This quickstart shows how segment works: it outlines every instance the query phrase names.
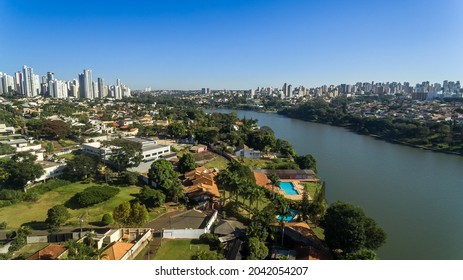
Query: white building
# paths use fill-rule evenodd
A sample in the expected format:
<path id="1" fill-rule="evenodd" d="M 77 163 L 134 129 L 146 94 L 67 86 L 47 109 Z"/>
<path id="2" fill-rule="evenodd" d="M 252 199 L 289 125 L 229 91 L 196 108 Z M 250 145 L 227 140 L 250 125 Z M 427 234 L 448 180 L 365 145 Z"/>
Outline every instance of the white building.
<path id="1" fill-rule="evenodd" d="M 124 138 L 124 139 L 142 144 L 142 151 L 143 161 L 147 161 L 156 160 L 163 157 L 165 155 L 170 154 L 170 145 L 158 145 L 156 141 L 154 140 L 142 138 L 132 137 Z M 83 143 L 83 152 L 89 154 L 97 156 L 101 158 L 108 159 L 111 152 L 111 147 L 102 147 L 100 142 L 95 142 L 91 143 Z"/>

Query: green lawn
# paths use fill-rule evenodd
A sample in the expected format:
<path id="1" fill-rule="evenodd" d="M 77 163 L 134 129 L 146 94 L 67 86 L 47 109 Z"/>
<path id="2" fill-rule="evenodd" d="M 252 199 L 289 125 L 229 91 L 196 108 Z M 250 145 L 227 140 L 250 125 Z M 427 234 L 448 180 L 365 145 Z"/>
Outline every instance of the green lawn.
<path id="1" fill-rule="evenodd" d="M 33 244 L 28 244 L 23 247 L 17 251 L 13 253 L 12 259 L 26 259 L 38 251 L 44 248 L 50 244 L 48 243 L 31 243 Z"/>
<path id="2" fill-rule="evenodd" d="M 223 170 L 227 168 L 228 160 L 221 156 L 217 155 L 215 159 L 205 164 L 204 166 L 209 168 L 212 167 L 218 168 L 219 170 Z"/>
<path id="3" fill-rule="evenodd" d="M 241 158 L 240 157 L 239 162 L 252 168 L 264 168 L 269 164 L 273 163 L 273 161 L 268 159 L 255 159 L 245 158 Z"/>
<path id="4" fill-rule="evenodd" d="M 316 182 L 301 182 L 302 185 L 308 188 L 308 192 L 311 200 L 312 199 L 313 199 L 317 190 L 320 188 L 320 183 Z"/>
<path id="5" fill-rule="evenodd" d="M 209 245 L 205 244 L 199 244 L 198 240 L 188 240 L 180 239 L 182 240 L 176 239 L 178 240 L 170 239 L 163 239 L 161 246 L 152 259 L 155 260 L 190 260 L 192 255 L 201 250 L 209 251 Z"/>
<path id="6" fill-rule="evenodd" d="M 71 184 L 59 187 L 54 190 L 41 195 L 37 202 L 23 202 L 7 207 L 1 208 L 0 213 L 0 221 L 6 221 L 9 229 L 14 229 L 25 223 L 34 221 L 41 222 L 45 221 L 48 209 L 56 205 L 64 203 L 75 194 L 94 184 L 76 182 Z M 102 221 L 101 218 L 104 213 L 112 213 L 114 208 L 123 202 L 132 200 L 134 197 L 133 195 L 138 193 L 141 188 L 134 186 L 129 187 L 121 187 L 119 193 L 114 197 L 104 202 L 91 207 L 73 210 L 69 209 L 71 217 L 68 221 L 68 225 L 73 226 L 78 226 L 78 217 L 84 213 L 84 224 Z"/>

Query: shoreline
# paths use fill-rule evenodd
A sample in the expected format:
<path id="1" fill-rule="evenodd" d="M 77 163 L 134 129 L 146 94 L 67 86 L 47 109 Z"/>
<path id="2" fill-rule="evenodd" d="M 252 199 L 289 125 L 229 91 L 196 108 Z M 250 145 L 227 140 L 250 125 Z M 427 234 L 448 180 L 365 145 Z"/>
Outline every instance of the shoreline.
<path id="1" fill-rule="evenodd" d="M 450 155 L 463 156 L 463 153 L 442 150 L 424 146 L 413 144 L 398 140 L 386 138 L 378 135 L 372 134 L 364 134 L 351 130 L 348 125 L 335 125 L 330 123 L 320 122 L 315 122 L 293 117 L 283 114 L 281 114 L 277 111 L 270 111 L 272 110 L 267 111 L 253 110 L 225 107 L 219 108 L 221 107 L 215 109 L 219 109 L 236 110 L 249 111 L 253 111 L 266 114 L 274 114 L 274 113 L 293 119 L 295 119 L 307 122 L 322 124 L 331 126 L 336 127 L 344 128 L 348 130 L 353 133 L 359 134 L 360 135 L 369 136 L 374 138 L 380 140 L 393 144 L 397 144 L 407 146 L 413 148 L 430 151 L 437 153 L 441 153 Z"/>

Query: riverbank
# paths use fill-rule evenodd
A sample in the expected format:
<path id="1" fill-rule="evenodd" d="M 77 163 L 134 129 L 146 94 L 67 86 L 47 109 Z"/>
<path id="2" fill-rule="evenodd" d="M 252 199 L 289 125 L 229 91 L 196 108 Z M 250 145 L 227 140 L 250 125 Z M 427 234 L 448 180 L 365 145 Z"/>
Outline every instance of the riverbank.
<path id="1" fill-rule="evenodd" d="M 447 154 L 452 155 L 463 156 L 463 152 L 450 151 L 444 148 L 441 148 L 429 146 L 415 144 L 408 142 L 379 135 L 375 134 L 356 131 L 352 128 L 353 124 L 347 123 L 341 124 L 339 125 L 328 122 L 312 121 L 303 118 L 299 118 L 285 114 L 280 110 L 277 114 L 285 116 L 289 118 L 296 119 L 303 121 L 328 125 L 336 127 L 341 127 L 346 129 L 352 132 L 360 135 L 369 136 L 373 137 L 373 138 L 385 141 L 389 143 L 396 144 L 404 145 L 410 147 L 434 152 Z M 440 143 L 439 145 L 444 145 L 444 143 Z"/>
<path id="2" fill-rule="evenodd" d="M 357 134 L 366 136 L 370 136 L 378 140 L 382 140 L 389 143 L 393 144 L 397 144 L 419 149 L 424 150 L 451 155 L 463 156 L 463 147 L 461 152 L 450 151 L 444 148 L 435 147 L 416 144 L 396 139 L 394 139 L 371 133 L 367 133 L 356 131 L 352 128 L 353 125 L 348 123 L 340 124 L 335 124 L 330 122 L 314 121 L 308 120 L 303 118 L 299 118 L 285 114 L 281 111 L 271 110 L 263 110 L 257 107 L 253 110 L 249 109 L 244 110 L 251 111 L 267 114 L 277 114 L 293 119 L 314 123 L 322 124 L 331 126 L 344 128 L 350 131 Z M 236 110 L 243 110 L 242 108 L 219 107 L 215 109 Z M 444 145 L 444 143 L 440 143 L 436 145 Z"/>

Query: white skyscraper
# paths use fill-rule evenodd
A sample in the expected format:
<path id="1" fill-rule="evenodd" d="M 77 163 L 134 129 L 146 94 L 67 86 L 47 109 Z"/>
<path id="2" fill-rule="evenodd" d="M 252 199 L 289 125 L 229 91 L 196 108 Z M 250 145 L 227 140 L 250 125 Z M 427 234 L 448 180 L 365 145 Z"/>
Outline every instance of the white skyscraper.
<path id="1" fill-rule="evenodd" d="M 92 71 L 87 69 L 83 69 L 83 74 L 79 74 L 80 94 L 80 98 L 93 99 L 94 97 L 93 91 L 92 76 Z"/>
<path id="2" fill-rule="evenodd" d="M 23 68 L 23 94 L 27 97 L 31 97 L 35 95 L 34 93 L 33 86 L 33 69 L 24 65 Z"/>

